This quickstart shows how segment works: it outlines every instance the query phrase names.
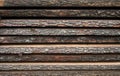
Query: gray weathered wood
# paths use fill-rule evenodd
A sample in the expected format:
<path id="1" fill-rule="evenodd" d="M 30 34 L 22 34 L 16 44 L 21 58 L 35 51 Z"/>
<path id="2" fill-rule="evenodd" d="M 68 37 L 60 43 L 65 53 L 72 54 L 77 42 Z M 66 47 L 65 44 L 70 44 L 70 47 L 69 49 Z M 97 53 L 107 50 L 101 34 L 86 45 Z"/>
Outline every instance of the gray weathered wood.
<path id="1" fill-rule="evenodd" d="M 120 20 L 66 20 L 68 19 L 64 20 L 66 19 L 60 20 L 56 20 L 54 19 L 52 20 L 48 19 L 50 20 L 46 19 L 47 20 L 41 19 L 34 19 L 36 20 L 28 19 L 21 19 L 23 20 L 18 19 L 14 19 L 8 20 L 10 19 L 6 20 L 8 19 L 4 20 L 0 20 L 0 27 L 99 27 L 97 28 L 102 27 L 110 27 L 115 28 L 113 27 L 118 28 L 120 28 Z"/>
<path id="2" fill-rule="evenodd" d="M 97 76 L 95 75 L 100 76 L 120 76 L 120 71 L 11 71 L 9 72 L 0 72 L 0 75 L 3 76 L 10 76 L 8 75 L 13 76 L 22 76 L 20 75 L 25 76 Z"/>
<path id="3" fill-rule="evenodd" d="M 77 28 L 66 29 L 68 28 L 1 28 L 0 31 L 0 35 L 66 35 L 64 36 L 69 35 L 77 35 L 75 36 L 80 35 L 120 35 L 120 29 L 93 29 L 79 28 L 75 29 Z"/>
<path id="4" fill-rule="evenodd" d="M 100 1 L 96 0 L 73 0 L 75 1 L 71 0 L 30 0 L 32 1 L 26 0 L 16 0 L 18 1 L 14 0 L 1 0 L 5 2 L 3 3 L 2 1 L 1 6 L 10 6 L 8 7 L 13 6 L 34 6 L 35 7 L 36 6 L 47 7 L 45 6 L 49 7 L 53 6 L 56 7 L 54 6 L 61 7 L 82 7 L 87 6 L 85 7 L 90 6 L 101 7 L 99 6 L 111 7 L 116 6 L 114 7 L 119 6 L 120 6 L 120 1 L 118 0 L 98 0 Z"/>
<path id="5" fill-rule="evenodd" d="M 65 55 L 72 54 L 76 55 L 87 54 L 120 54 L 120 46 L 118 45 L 111 45 L 113 44 L 109 45 L 104 45 L 106 44 L 102 45 L 104 44 L 100 45 L 95 45 L 97 44 L 93 45 L 94 44 L 90 45 L 82 45 L 84 44 L 80 45 L 75 44 L 73 45 L 66 45 L 68 44 L 64 45 L 54 45 L 50 44 L 52 45 L 17 45 L 19 46 L 15 45 L 10 45 L 12 46 L 8 45 L 10 46 L 5 45 L 1 45 L 0 48 L 0 54 L 34 54 L 32 55 L 37 54 L 50 54 L 48 55 L 53 54 L 65 54 L 63 55 L 67 54 Z"/>

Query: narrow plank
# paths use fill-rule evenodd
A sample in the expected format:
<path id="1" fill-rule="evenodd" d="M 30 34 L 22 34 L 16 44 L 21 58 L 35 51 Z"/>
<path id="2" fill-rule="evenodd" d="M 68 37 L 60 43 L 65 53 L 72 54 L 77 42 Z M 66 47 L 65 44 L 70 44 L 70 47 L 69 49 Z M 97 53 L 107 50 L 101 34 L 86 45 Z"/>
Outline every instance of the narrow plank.
<path id="1" fill-rule="evenodd" d="M 13 43 L 22 44 L 20 43 L 24 44 L 28 44 L 29 42 L 29 44 L 38 43 L 38 44 L 43 43 L 47 44 L 48 43 L 120 43 L 120 37 L 118 36 L 112 36 L 114 37 L 108 36 L 0 36 L 0 43 L 5 44 Z"/>
<path id="2" fill-rule="evenodd" d="M 45 19 L 47 20 L 43 19 L 34 19 L 36 20 L 28 19 L 21 19 L 23 20 L 19 19 L 17 20 L 13 19 L 11 20 L 7 19 L 9 20 L 5 19 L 7 20 L 0 20 L 0 27 L 99 27 L 97 28 L 102 27 L 113 27 L 111 28 L 116 27 L 120 28 L 120 20 L 66 20 L 68 19 L 64 20 L 65 19 L 61 20 L 54 20 L 56 19 L 52 20 Z"/>
<path id="3" fill-rule="evenodd" d="M 0 48 L 0 54 L 39 54 L 37 53 L 42 54 L 65 54 L 63 55 L 67 54 L 65 55 L 72 54 L 76 55 L 87 54 L 120 54 L 120 45 L 114 45 L 116 44 L 112 45 L 113 44 L 109 45 L 111 44 L 105 45 L 107 44 L 100 44 L 102 45 L 98 44 L 91 44 L 93 45 L 89 44 L 83 45 L 84 44 L 80 45 L 82 44 L 76 45 L 78 44 L 70 45 L 72 44 L 68 45 L 69 44 L 63 45 L 64 44 L 60 45 L 56 44 L 55 45 L 51 44 L 52 45 L 1 45 Z"/>
<path id="4" fill-rule="evenodd" d="M 47 7 L 85 7 L 83 6 L 89 7 L 87 6 L 98 7 L 102 6 L 109 7 L 120 6 L 120 1 L 118 0 L 102 0 L 98 1 L 94 0 L 73 0 L 75 1 L 71 0 L 30 0 L 32 1 L 26 0 L 16 0 L 18 1 L 12 0 L 0 0 L 5 2 L 4 3 L 5 4 L 3 5 L 3 3 L 0 4 L 2 4 L 1 6 L 9 6 L 9 7 L 12 6 L 32 6 L 36 7 L 34 6 Z"/>
<path id="5" fill-rule="evenodd" d="M 69 28 L 71 29 L 67 28 L 1 28 L 0 31 L 0 35 L 120 35 L 120 29 L 92 29 L 80 28 L 74 29 L 76 28 Z"/>
<path id="6" fill-rule="evenodd" d="M 0 72 L 0 75 L 3 76 L 10 76 L 8 75 L 13 76 L 22 76 L 20 75 L 25 76 L 120 76 L 120 71 L 12 71 L 8 72 Z"/>
<path id="7" fill-rule="evenodd" d="M 19 54 L 13 55 L 6 55 L 2 54 L 1 56 L 0 54 L 0 60 L 2 63 L 5 62 L 119 62 L 120 60 L 120 55 L 116 54 L 118 55 L 115 54 L 103 55 L 98 54 L 100 55 L 40 55 L 42 54 L 32 55 L 34 54 L 30 55 Z"/>
<path id="8" fill-rule="evenodd" d="M 96 70 L 102 71 L 106 71 L 104 70 L 109 71 L 107 70 L 111 71 L 109 70 L 114 71 L 120 70 L 120 63 L 117 63 L 113 62 L 115 63 L 0 63 L 0 71 L 34 71 L 32 70 L 37 71 L 61 71 L 59 70 L 66 71 L 71 71 L 69 70 L 74 71 L 76 70 L 81 71 L 89 71 L 87 70 L 91 71 L 89 70 L 94 71 L 98 71 Z"/>
<path id="9" fill-rule="evenodd" d="M 68 9 L 70 10 L 66 9 L 60 9 L 62 10 L 58 9 L 17 9 L 13 10 L 15 9 L 9 10 L 7 10 L 3 9 L 5 10 L 0 10 L 0 16 L 3 17 L 91 17 L 89 18 L 95 17 L 95 18 L 97 17 L 104 18 L 102 17 L 111 18 L 115 17 L 114 18 L 118 17 L 119 19 L 120 15 L 120 10 L 117 10 L 117 11 L 113 9 L 114 10 L 102 10 L 90 9 L 86 10 L 88 9 L 83 10 L 83 9 L 74 10 L 70 9 L 72 10 Z"/>

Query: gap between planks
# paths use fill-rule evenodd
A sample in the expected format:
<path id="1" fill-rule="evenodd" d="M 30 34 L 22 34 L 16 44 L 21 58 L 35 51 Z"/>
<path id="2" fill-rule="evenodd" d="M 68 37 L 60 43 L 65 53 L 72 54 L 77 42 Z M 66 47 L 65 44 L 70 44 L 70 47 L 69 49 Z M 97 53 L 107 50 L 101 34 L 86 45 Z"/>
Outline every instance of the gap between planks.
<path id="1" fill-rule="evenodd" d="M 35 44 L 31 45 L 0 45 L 0 47 L 120 47 L 120 44 L 64 44 L 66 45 L 60 44 L 49 44 L 51 45 L 43 44 L 45 45 L 41 44 L 35 45 L 37 44 L 33 45 Z"/>

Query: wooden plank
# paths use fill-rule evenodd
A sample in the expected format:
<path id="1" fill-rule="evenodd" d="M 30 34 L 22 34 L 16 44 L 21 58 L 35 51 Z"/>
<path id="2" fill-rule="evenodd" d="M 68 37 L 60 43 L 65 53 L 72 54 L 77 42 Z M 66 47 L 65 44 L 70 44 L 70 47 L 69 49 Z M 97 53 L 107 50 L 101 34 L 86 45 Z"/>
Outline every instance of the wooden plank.
<path id="1" fill-rule="evenodd" d="M 32 6 L 36 7 L 34 6 L 47 7 L 52 7 L 50 6 L 56 7 L 54 6 L 61 7 L 86 7 L 84 6 L 89 7 L 87 6 L 98 7 L 103 6 L 107 7 L 111 7 L 116 6 L 114 7 L 119 6 L 120 6 L 120 1 L 118 0 L 99 0 L 101 1 L 93 0 L 73 0 L 75 1 L 71 0 L 30 0 L 32 1 L 26 0 L 16 0 L 18 1 L 12 0 L 0 0 L 5 2 L 3 3 L 5 4 L 1 3 L 2 5 L 0 6 L 10 6 L 8 7 L 13 6 Z"/>
<path id="2" fill-rule="evenodd" d="M 70 54 L 74 55 L 89 54 L 120 54 L 120 45 L 117 45 L 113 44 L 115 45 L 110 44 L 106 45 L 107 44 L 100 44 L 102 45 L 98 44 L 91 44 L 93 45 L 89 44 L 83 44 L 85 45 L 81 44 L 77 45 L 77 44 L 72 45 L 70 44 L 64 44 L 66 45 L 62 44 L 61 45 L 59 44 L 54 44 L 56 45 L 50 44 L 52 45 L 1 45 L 0 48 L 0 54 L 34 54 L 32 55 L 37 54 L 42 54 L 40 55 L 44 54 L 48 55 L 59 54 L 67 55 Z"/>
<path id="3" fill-rule="evenodd" d="M 15 20 L 17 19 L 9 19 L 11 20 L 7 19 L 5 20 L 0 20 L 0 27 L 99 27 L 97 28 L 102 27 L 110 27 L 114 28 L 115 27 L 120 28 L 120 20 L 66 20 L 68 19 L 64 20 L 66 19 L 61 20 L 57 20 L 53 19 L 54 20 L 46 19 L 34 19 L 36 20 L 28 19 L 21 19 L 23 20 L 19 19 Z"/>
<path id="4" fill-rule="evenodd" d="M 69 35 L 77 35 L 75 36 L 80 35 L 120 35 L 120 29 L 111 29 L 113 28 L 109 29 L 102 29 L 104 28 L 100 29 L 94 29 L 80 28 L 0 28 L 0 35 L 66 35 L 64 36 Z"/>
<path id="5" fill-rule="evenodd" d="M 13 76 L 22 76 L 20 75 L 25 76 L 97 76 L 95 75 L 100 76 L 120 76 L 120 71 L 11 71 L 9 72 L 0 72 L 0 75 L 3 76 L 10 76 L 8 75 Z"/>
<path id="6" fill-rule="evenodd" d="M 42 18 L 47 17 L 63 17 L 61 18 L 68 17 L 79 17 L 77 18 L 85 17 L 94 18 L 92 17 L 97 18 L 97 17 L 101 18 L 105 18 L 103 17 L 110 18 L 119 18 L 120 16 L 120 10 L 117 10 L 117 11 L 113 9 L 109 10 L 104 10 L 90 9 L 83 9 L 85 10 L 81 9 L 76 10 L 72 9 L 74 10 L 70 9 L 14 9 L 16 10 L 12 9 L 10 11 L 10 9 L 8 10 L 4 9 L 3 11 L 1 8 L 0 12 L 0 16 L 3 17 L 24 17 L 22 18 L 27 17 L 38 17 L 36 18 L 40 17 L 44 17 Z"/>
<path id="7" fill-rule="evenodd" d="M 20 43 L 25 44 L 32 44 L 37 43 L 35 44 L 39 43 L 37 44 L 44 43 L 42 44 L 46 43 L 44 44 L 51 43 L 79 43 L 77 44 L 82 43 L 120 43 L 120 37 L 118 36 L 112 36 L 114 37 L 108 36 L 0 36 L 0 43 L 5 44 L 13 43 L 22 44 Z"/>
<path id="8" fill-rule="evenodd" d="M 32 70 L 37 71 L 58 71 L 62 70 L 63 71 L 71 71 L 69 70 L 73 71 L 77 71 L 75 70 L 80 71 L 98 71 L 96 70 L 102 71 L 106 71 L 104 70 L 109 71 L 107 70 L 111 71 L 109 70 L 114 71 L 120 70 L 120 63 L 115 63 L 115 62 L 113 63 L 0 63 L 0 71 L 34 71 Z"/>
<path id="9" fill-rule="evenodd" d="M 30 55 L 19 54 L 13 55 L 6 55 L 2 54 L 1 56 L 0 54 L 0 61 L 3 62 L 119 62 L 120 60 L 120 55 L 119 54 L 115 54 L 103 55 L 99 55 L 101 54 L 97 55 L 40 55 L 42 54 L 32 55 L 34 54 Z"/>

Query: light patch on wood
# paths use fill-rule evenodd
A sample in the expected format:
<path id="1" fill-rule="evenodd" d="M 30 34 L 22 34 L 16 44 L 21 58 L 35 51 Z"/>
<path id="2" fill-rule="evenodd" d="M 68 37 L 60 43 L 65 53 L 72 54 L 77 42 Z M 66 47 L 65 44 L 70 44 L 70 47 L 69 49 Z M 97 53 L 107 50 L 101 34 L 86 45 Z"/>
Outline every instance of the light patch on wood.
<path id="1" fill-rule="evenodd" d="M 0 6 L 4 6 L 4 0 L 0 0 Z"/>

